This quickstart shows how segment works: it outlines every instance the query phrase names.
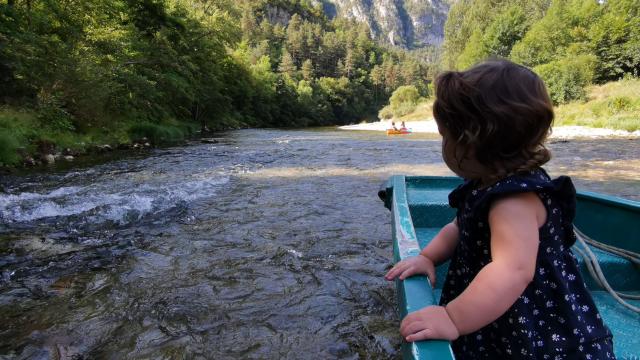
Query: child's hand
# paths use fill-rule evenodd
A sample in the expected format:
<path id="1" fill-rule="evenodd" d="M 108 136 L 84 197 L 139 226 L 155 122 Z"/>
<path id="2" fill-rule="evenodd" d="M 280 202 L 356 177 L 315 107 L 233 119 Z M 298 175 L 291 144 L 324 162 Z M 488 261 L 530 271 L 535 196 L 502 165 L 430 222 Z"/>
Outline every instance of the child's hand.
<path id="1" fill-rule="evenodd" d="M 407 342 L 413 342 L 428 339 L 443 339 L 451 341 L 457 339 L 460 335 L 458 330 L 443 306 L 429 306 L 418 311 L 408 314 L 401 323 L 400 332 Z"/>
<path id="2" fill-rule="evenodd" d="M 426 274 L 430 281 L 432 287 L 435 287 L 436 276 L 434 263 L 428 258 L 422 255 L 418 255 L 403 260 L 399 262 L 389 270 L 385 277 L 386 280 L 393 280 L 397 277 L 401 280 L 413 275 L 420 274 Z"/>

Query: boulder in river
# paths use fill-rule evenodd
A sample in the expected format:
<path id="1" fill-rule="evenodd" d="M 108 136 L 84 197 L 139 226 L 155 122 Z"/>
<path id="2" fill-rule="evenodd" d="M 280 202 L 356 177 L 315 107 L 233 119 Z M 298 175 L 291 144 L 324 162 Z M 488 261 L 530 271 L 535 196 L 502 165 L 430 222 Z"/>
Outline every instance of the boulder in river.
<path id="1" fill-rule="evenodd" d="M 29 156 L 25 156 L 23 162 L 25 166 L 36 166 L 37 164 L 36 160 L 33 157 Z"/>
<path id="2" fill-rule="evenodd" d="M 42 156 L 42 158 L 43 162 L 47 164 L 54 164 L 55 162 L 55 156 L 51 154 L 46 154 Z"/>

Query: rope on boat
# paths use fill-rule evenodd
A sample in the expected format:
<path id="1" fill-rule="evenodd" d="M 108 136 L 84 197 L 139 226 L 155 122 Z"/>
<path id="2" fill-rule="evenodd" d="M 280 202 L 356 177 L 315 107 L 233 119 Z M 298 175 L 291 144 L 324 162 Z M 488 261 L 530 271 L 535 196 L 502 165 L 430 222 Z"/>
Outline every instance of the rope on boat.
<path id="1" fill-rule="evenodd" d="M 582 248 L 575 246 L 572 248 L 585 260 L 585 264 L 590 274 L 599 285 L 607 290 L 610 295 L 622 305 L 635 312 L 640 313 L 640 307 L 634 306 L 622 298 L 634 299 L 635 300 L 640 299 L 640 295 L 627 294 L 615 291 L 607 281 L 604 275 L 596 257 L 587 244 L 589 244 L 604 251 L 617 255 L 626 259 L 637 265 L 640 264 L 640 254 L 623 249 L 617 248 L 610 245 L 600 243 L 590 238 L 579 230 L 574 227 L 574 231 L 578 242 Z"/>
<path id="2" fill-rule="evenodd" d="M 601 243 L 592 239 L 578 229 L 574 228 L 576 235 L 582 237 L 585 243 L 589 244 L 604 251 L 611 253 L 628 260 L 635 264 L 636 266 L 640 266 L 640 254 L 624 249 L 615 247 L 607 244 Z"/>

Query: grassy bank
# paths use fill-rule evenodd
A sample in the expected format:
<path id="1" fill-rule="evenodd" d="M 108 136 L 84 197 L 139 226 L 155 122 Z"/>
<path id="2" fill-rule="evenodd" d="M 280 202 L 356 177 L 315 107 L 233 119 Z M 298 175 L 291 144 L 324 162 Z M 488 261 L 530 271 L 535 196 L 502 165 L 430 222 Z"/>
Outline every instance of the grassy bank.
<path id="1" fill-rule="evenodd" d="M 640 130 L 640 79 L 627 79 L 619 81 L 607 83 L 603 85 L 588 87 L 588 102 L 574 102 L 562 105 L 556 108 L 556 126 L 573 125 L 616 129 L 630 131 Z"/>
<path id="2" fill-rule="evenodd" d="M 115 119 L 100 127 L 94 127 L 84 131 L 77 130 L 72 123 L 58 123 L 50 121 L 34 110 L 3 107 L 0 110 L 0 166 L 11 167 L 39 163 L 47 155 L 60 155 L 75 156 L 90 153 L 94 150 L 114 148 L 127 148 L 138 142 L 156 145 L 184 140 L 196 132 L 197 125 L 177 122 L 151 123 L 145 122 L 141 123 Z"/>
<path id="3" fill-rule="evenodd" d="M 573 102 L 555 107 L 556 118 L 554 126 L 569 126 L 573 125 L 631 131 L 640 130 L 640 79 L 626 79 L 601 85 L 587 87 L 588 97 L 586 102 Z M 423 120 L 432 118 L 432 99 L 419 103 L 414 111 L 406 115 L 393 119 L 397 122 L 405 121 L 406 122 Z"/>

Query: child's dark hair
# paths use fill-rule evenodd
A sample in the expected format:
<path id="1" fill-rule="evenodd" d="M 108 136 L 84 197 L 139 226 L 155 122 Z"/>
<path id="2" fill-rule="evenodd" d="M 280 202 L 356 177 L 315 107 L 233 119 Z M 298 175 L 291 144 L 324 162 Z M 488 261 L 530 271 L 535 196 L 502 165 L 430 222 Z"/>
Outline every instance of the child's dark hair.
<path id="1" fill-rule="evenodd" d="M 455 160 L 463 167 L 462 160 L 470 155 L 491 173 L 487 178 L 500 178 L 509 174 L 532 169 L 546 163 L 550 158 L 550 152 L 542 145 L 548 135 L 554 117 L 553 106 L 543 82 L 534 72 L 525 67 L 506 60 L 489 60 L 462 72 L 448 71 L 441 74 L 435 79 L 436 97 L 433 107 L 433 114 L 438 124 L 445 129 L 450 141 L 454 141 L 457 149 L 462 149 L 463 157 Z"/>

